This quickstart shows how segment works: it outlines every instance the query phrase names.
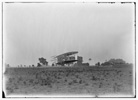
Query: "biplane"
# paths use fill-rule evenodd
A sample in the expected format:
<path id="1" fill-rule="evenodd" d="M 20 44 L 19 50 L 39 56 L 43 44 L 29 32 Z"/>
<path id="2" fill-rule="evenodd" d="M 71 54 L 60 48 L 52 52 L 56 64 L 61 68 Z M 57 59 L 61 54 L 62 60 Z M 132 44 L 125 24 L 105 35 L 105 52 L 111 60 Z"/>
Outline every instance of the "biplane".
<path id="1" fill-rule="evenodd" d="M 73 64 L 75 64 L 73 63 L 78 61 L 78 55 L 77 57 L 78 52 L 76 51 L 72 51 L 74 52 L 70 52 L 64 53 L 54 57 L 54 64 L 57 65 L 62 65 L 60 66 L 68 65 L 68 66 Z"/>

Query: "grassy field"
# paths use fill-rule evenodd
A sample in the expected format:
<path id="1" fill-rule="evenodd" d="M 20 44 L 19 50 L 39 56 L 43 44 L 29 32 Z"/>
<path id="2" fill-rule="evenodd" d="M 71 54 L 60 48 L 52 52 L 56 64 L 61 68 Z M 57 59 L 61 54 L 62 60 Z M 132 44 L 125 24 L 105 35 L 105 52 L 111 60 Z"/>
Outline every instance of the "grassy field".
<path id="1" fill-rule="evenodd" d="M 93 96 L 97 97 L 108 96 L 131 96 L 129 97 L 134 96 L 134 76 L 132 68 L 132 65 L 116 65 L 118 66 L 107 67 L 109 66 L 101 67 L 103 66 L 97 67 L 82 67 L 84 66 L 78 67 L 55 67 L 35 68 L 7 68 L 4 74 L 5 80 L 5 88 L 7 95 L 36 95 L 34 96 L 42 95 L 46 96 L 50 95 L 53 96 L 58 95 L 67 96 L 71 95 L 75 96 L 79 95 L 80 96 Z"/>

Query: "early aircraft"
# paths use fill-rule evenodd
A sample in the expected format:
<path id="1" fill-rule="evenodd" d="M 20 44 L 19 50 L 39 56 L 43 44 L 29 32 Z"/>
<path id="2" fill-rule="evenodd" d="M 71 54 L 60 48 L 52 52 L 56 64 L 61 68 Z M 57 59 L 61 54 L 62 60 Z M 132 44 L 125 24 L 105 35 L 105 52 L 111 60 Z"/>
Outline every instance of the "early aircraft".
<path id="1" fill-rule="evenodd" d="M 74 52 L 70 52 L 64 53 L 60 55 L 54 57 L 54 61 L 55 65 L 62 65 L 60 66 L 68 65 L 68 66 L 73 64 L 73 63 L 78 61 L 78 55 L 77 57 L 78 52 L 76 51 L 72 51 Z"/>

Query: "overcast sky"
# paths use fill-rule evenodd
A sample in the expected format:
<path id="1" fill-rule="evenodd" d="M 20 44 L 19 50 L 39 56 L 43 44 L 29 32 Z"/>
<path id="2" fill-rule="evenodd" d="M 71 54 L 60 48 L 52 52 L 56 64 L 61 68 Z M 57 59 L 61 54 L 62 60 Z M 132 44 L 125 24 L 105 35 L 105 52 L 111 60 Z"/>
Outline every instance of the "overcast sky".
<path id="1" fill-rule="evenodd" d="M 103 3 L 105 4 L 91 3 L 4 3 L 3 8 L 3 23 L 4 49 L 3 47 L 4 53 L 4 61 L 12 66 L 16 66 L 21 64 L 24 65 L 33 65 L 31 64 L 37 65 L 39 57 L 43 57 L 47 59 L 47 60 L 51 65 L 51 56 L 58 55 L 66 52 L 73 51 L 78 51 L 80 56 L 83 56 L 84 62 L 89 62 L 88 59 L 91 58 L 90 64 L 94 64 L 99 61 L 102 62 L 111 58 L 119 58 L 123 59 L 127 62 L 133 62 L 134 58 L 134 3 L 121 4 L 119 3 L 113 4 Z"/>

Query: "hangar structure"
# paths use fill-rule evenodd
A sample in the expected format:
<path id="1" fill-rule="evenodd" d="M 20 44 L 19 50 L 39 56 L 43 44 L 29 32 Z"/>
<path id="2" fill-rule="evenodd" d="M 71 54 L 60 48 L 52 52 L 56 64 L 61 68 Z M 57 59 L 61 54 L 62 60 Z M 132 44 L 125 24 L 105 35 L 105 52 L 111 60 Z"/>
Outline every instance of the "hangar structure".
<path id="1" fill-rule="evenodd" d="M 53 60 L 54 61 L 53 64 L 55 65 L 66 66 L 70 66 L 74 65 L 78 64 L 76 65 L 81 65 L 83 61 L 83 58 L 80 56 L 78 56 L 78 51 L 74 51 L 70 52 L 64 53 L 54 57 Z"/>

